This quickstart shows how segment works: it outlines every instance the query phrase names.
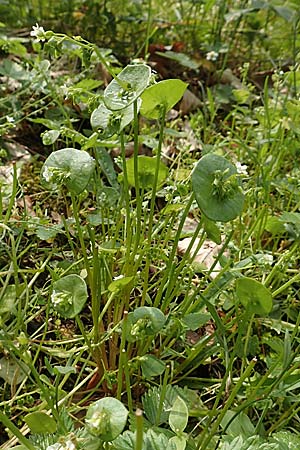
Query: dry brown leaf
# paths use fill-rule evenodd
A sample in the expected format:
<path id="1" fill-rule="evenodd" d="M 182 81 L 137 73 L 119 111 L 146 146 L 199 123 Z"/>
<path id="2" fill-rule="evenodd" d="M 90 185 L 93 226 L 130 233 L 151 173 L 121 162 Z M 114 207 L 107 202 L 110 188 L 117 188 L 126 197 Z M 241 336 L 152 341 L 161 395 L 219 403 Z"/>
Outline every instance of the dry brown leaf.
<path id="1" fill-rule="evenodd" d="M 194 258 L 192 263 L 196 263 L 204 267 L 204 270 L 210 270 L 216 259 L 223 245 L 218 245 L 212 241 L 208 239 L 206 239 L 201 246 Z M 193 238 L 189 237 L 179 241 L 177 251 L 178 249 L 178 253 L 182 255 L 186 253 L 192 239 Z M 218 261 L 213 270 L 210 274 L 210 277 L 214 279 L 222 268 Z M 190 252 L 193 255 L 196 251 L 200 241 L 197 237 L 194 243 Z"/>
<path id="2" fill-rule="evenodd" d="M 188 89 L 185 90 L 183 97 L 179 105 L 179 111 L 183 114 L 181 115 L 185 115 L 193 111 L 202 106 L 202 103 L 198 97 L 192 92 Z"/>

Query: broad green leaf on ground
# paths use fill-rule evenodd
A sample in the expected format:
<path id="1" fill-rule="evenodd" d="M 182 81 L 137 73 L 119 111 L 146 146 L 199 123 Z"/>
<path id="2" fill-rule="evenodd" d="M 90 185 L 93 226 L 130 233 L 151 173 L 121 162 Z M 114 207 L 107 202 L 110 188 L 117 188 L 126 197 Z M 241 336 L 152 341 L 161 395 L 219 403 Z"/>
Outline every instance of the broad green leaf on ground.
<path id="1" fill-rule="evenodd" d="M 113 79 L 104 91 L 104 102 L 107 108 L 113 111 L 120 110 L 132 104 L 141 94 L 145 90 L 149 83 L 151 75 L 151 68 L 144 64 L 137 64 L 135 65 L 128 65 L 117 75 L 117 79 Z"/>
<path id="2" fill-rule="evenodd" d="M 124 405 L 118 400 L 112 397 L 105 397 L 91 404 L 88 409 L 85 421 L 88 430 L 93 436 L 98 436 L 101 441 L 113 441 L 118 435 L 122 433 L 127 421 L 128 412 Z"/>
<path id="3" fill-rule="evenodd" d="M 216 154 L 211 153 L 202 157 L 194 169 L 192 176 L 192 186 L 195 197 L 201 211 L 211 220 L 225 222 L 232 220 L 242 213 L 244 202 L 244 195 L 242 192 L 236 167 L 234 166 L 225 158 Z"/>
<path id="4" fill-rule="evenodd" d="M 56 190 L 62 185 L 66 186 L 68 190 L 75 194 L 81 193 L 87 186 L 95 166 L 94 160 L 87 152 L 71 148 L 63 148 L 65 149 L 58 150 L 52 153 L 46 160 L 42 168 L 41 175 L 41 179 L 42 183 L 47 189 Z"/>
<path id="5" fill-rule="evenodd" d="M 74 274 L 70 274 L 60 279 L 53 283 L 53 288 L 51 297 L 51 301 L 53 306 L 57 311 L 60 315 L 66 318 L 73 318 L 80 313 L 84 306 L 88 297 L 87 288 L 86 284 L 83 278 L 78 275 Z"/>
<path id="6" fill-rule="evenodd" d="M 159 82 L 147 88 L 143 93 L 141 97 L 142 103 L 140 111 L 142 115 L 150 119 L 159 119 L 163 110 L 166 112 L 170 110 L 182 97 L 188 85 L 182 81 L 178 79 L 167 79 Z"/>
<path id="7" fill-rule="evenodd" d="M 268 288 L 267 288 L 262 284 L 258 281 L 251 278 L 246 277 L 242 277 L 236 280 L 236 294 L 238 299 L 241 303 L 247 310 L 253 314 L 262 315 L 269 314 L 272 310 L 273 304 L 272 295 Z"/>
<path id="8" fill-rule="evenodd" d="M 24 419 L 26 423 L 29 427 L 32 433 L 47 434 L 51 433 L 55 433 L 57 426 L 55 420 L 47 414 L 43 412 L 42 412 L 37 411 L 30 413 L 25 416 Z"/>
<path id="9" fill-rule="evenodd" d="M 138 175 L 139 187 L 145 189 L 150 189 L 154 187 L 155 177 L 157 162 L 157 157 L 151 157 L 142 155 L 138 157 Z M 135 181 L 134 158 L 130 158 L 126 163 L 128 181 L 130 185 L 135 187 L 136 182 Z M 164 182 L 168 175 L 168 169 L 160 160 L 159 165 L 157 184 L 159 186 Z"/>

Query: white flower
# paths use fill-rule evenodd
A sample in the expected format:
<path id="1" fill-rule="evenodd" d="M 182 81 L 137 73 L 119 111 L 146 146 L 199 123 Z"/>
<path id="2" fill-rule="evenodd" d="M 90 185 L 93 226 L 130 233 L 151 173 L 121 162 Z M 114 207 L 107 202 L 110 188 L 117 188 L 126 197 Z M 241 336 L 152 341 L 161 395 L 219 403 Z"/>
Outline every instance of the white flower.
<path id="1" fill-rule="evenodd" d="M 63 443 L 57 443 L 47 447 L 46 450 L 76 450 L 76 448 L 72 441 L 69 440 Z"/>
<path id="2" fill-rule="evenodd" d="M 124 275 L 121 274 L 121 275 L 113 277 L 113 279 L 114 281 L 124 278 Z"/>
<path id="3" fill-rule="evenodd" d="M 46 182 L 50 182 L 53 176 L 53 174 L 52 170 L 51 170 L 46 166 L 45 166 L 43 171 L 42 176 L 46 181 Z"/>
<path id="4" fill-rule="evenodd" d="M 36 23 L 36 26 L 33 26 L 33 30 L 30 33 L 30 34 L 32 37 L 36 37 L 36 42 L 43 41 L 45 41 L 45 31 L 43 27 L 38 25 L 38 23 Z"/>
<path id="5" fill-rule="evenodd" d="M 247 165 L 243 165 L 239 162 L 236 162 L 236 167 L 238 174 L 247 175 L 248 175 L 247 169 Z"/>
<path id="6" fill-rule="evenodd" d="M 214 51 L 211 51 L 206 54 L 206 59 L 212 61 L 216 61 L 218 57 L 219 54 L 218 53 Z"/>

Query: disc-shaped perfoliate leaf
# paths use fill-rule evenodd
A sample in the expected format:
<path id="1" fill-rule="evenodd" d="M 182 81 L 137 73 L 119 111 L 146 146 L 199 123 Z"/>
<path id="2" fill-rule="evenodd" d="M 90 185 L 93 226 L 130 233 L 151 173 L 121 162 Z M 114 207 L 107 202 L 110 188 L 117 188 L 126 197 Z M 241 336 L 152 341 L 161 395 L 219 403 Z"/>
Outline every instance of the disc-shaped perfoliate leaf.
<path id="1" fill-rule="evenodd" d="M 164 326 L 166 319 L 165 315 L 158 308 L 152 307 L 138 307 L 132 312 L 128 314 L 127 323 L 127 333 L 126 337 L 129 342 L 133 342 L 137 340 L 141 340 L 149 336 L 153 336 L 157 334 Z"/>
<path id="2" fill-rule="evenodd" d="M 119 110 L 129 106 L 131 104 L 138 98 L 148 85 L 151 77 L 151 68 L 144 64 L 138 64 L 134 65 L 128 65 L 117 75 L 117 79 L 113 79 L 106 88 L 104 92 L 104 102 L 107 108 L 111 110 Z"/>
<path id="3" fill-rule="evenodd" d="M 30 413 L 25 416 L 24 419 L 26 423 L 30 429 L 31 432 L 35 434 L 44 434 L 55 433 L 57 428 L 57 425 L 54 419 L 47 414 L 43 412 L 41 412 L 35 411 L 37 412 Z"/>
<path id="4" fill-rule="evenodd" d="M 238 299 L 241 303 L 247 310 L 253 314 L 262 315 L 268 314 L 272 311 L 273 303 L 271 292 L 263 285 L 258 281 L 247 277 L 237 278 L 236 285 L 236 294 Z"/>
<path id="5" fill-rule="evenodd" d="M 99 134 L 101 138 L 108 138 L 118 133 L 130 123 L 133 121 L 134 116 L 134 112 L 133 103 L 121 110 L 113 111 L 109 109 L 105 106 L 103 101 L 93 112 L 90 119 L 92 128 L 96 130 Z M 139 99 L 137 100 L 138 106 L 138 111 L 141 104 L 141 100 Z"/>
<path id="6" fill-rule="evenodd" d="M 90 405 L 88 409 L 85 422 L 86 422 L 86 427 L 89 433 L 95 436 L 99 437 L 99 439 L 106 442 L 114 440 L 118 435 L 122 433 L 127 421 L 128 412 L 125 406 L 118 400 L 112 397 L 107 397 L 99 400 Z"/>
<path id="7" fill-rule="evenodd" d="M 182 97 L 188 85 L 182 81 L 178 79 L 167 79 L 159 82 L 147 88 L 143 93 L 141 97 L 142 101 L 140 112 L 142 115 L 150 119 L 156 119 L 160 118 L 162 110 L 166 112 L 170 110 Z"/>
<path id="8" fill-rule="evenodd" d="M 211 220 L 225 222 L 232 220 L 242 213 L 244 202 L 244 196 L 240 184 L 240 180 L 235 167 L 225 158 L 216 154 L 211 153 L 204 156 L 200 159 L 193 172 L 192 177 L 192 187 L 196 200 L 201 211 Z"/>
<path id="9" fill-rule="evenodd" d="M 139 187 L 145 189 L 150 189 L 154 187 L 156 167 L 157 165 L 157 157 L 151 157 L 142 155 L 138 157 L 138 179 Z M 127 160 L 126 164 L 128 181 L 130 185 L 136 187 L 135 173 L 134 168 L 134 157 Z M 168 174 L 168 170 L 166 166 L 160 161 L 158 174 L 157 185 L 160 186 L 166 179 Z"/>
<path id="10" fill-rule="evenodd" d="M 57 311 L 60 315 L 66 318 L 73 318 L 80 313 L 84 306 L 86 302 L 88 297 L 87 288 L 86 284 L 83 278 L 78 275 L 74 274 L 70 274 L 60 279 L 53 283 L 53 288 L 51 297 L 51 301 L 53 306 Z"/>
<path id="11" fill-rule="evenodd" d="M 46 160 L 42 168 L 41 175 L 41 182 L 47 189 L 56 190 L 62 185 L 66 186 L 69 191 L 75 194 L 81 193 L 87 186 L 95 166 L 93 158 L 85 151 L 79 150 L 72 148 L 63 148 L 65 149 L 58 150 L 52 153 Z"/>

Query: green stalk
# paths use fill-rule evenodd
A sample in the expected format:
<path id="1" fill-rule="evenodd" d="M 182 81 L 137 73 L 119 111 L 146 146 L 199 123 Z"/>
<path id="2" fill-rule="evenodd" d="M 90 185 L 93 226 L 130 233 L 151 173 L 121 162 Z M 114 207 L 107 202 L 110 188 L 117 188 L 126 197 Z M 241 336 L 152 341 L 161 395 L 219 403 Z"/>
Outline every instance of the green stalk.
<path id="1" fill-rule="evenodd" d="M 170 366 L 168 365 L 167 364 L 165 371 L 163 381 L 162 383 L 160 396 L 158 408 L 157 413 L 156 422 L 156 426 L 158 426 L 163 408 L 163 404 L 165 399 L 168 382 L 168 379 L 170 370 Z"/>
<path id="2" fill-rule="evenodd" d="M 151 197 L 150 204 L 150 210 L 149 214 L 147 234 L 148 234 L 147 242 L 147 246 L 145 251 L 146 255 L 146 260 L 143 277 L 144 281 L 142 290 L 142 294 L 141 305 L 144 305 L 148 287 L 149 278 L 150 258 L 151 252 L 152 238 L 154 219 L 154 213 L 156 196 L 158 185 L 158 178 L 161 159 L 162 146 L 163 142 L 165 120 L 166 112 L 166 108 L 164 107 L 161 113 L 160 122 L 159 139 L 156 158 L 156 166 L 154 179 Z M 145 219 L 145 225 L 147 222 L 146 217 Z"/>
<path id="3" fill-rule="evenodd" d="M 143 446 L 143 414 L 142 410 L 138 409 L 137 409 L 135 414 L 136 420 L 136 433 L 135 450 L 142 450 Z"/>
<path id="4" fill-rule="evenodd" d="M 164 290 L 174 270 L 174 259 L 177 251 L 178 243 L 180 239 L 181 233 L 187 216 L 190 210 L 192 204 L 194 200 L 193 193 L 189 199 L 183 213 L 179 224 L 177 230 L 169 257 L 167 266 L 166 267 L 163 278 L 162 277 L 161 283 L 154 301 L 154 305 L 153 306 L 157 307 L 160 303 Z"/>
<path id="5" fill-rule="evenodd" d="M 245 371 L 239 379 L 237 383 L 231 392 L 228 398 L 224 407 L 219 414 L 206 438 L 200 443 L 197 449 L 200 450 L 206 450 L 213 437 L 217 434 L 220 425 L 225 415 L 232 405 L 237 396 L 238 393 L 243 383 L 250 375 L 257 361 L 255 357 L 249 364 L 249 365 Z"/>
<path id="6" fill-rule="evenodd" d="M 0 420 L 4 426 L 8 428 L 15 437 L 18 438 L 19 442 L 27 448 L 27 449 L 32 450 L 37 450 L 35 446 L 24 436 L 14 424 L 5 414 L 0 411 Z"/>
<path id="7" fill-rule="evenodd" d="M 139 130 L 138 114 L 137 105 L 137 100 L 135 100 L 133 105 L 134 107 L 134 156 L 133 154 L 134 162 L 134 175 L 135 185 L 136 207 L 136 224 L 135 239 L 133 253 L 133 260 L 139 247 L 141 236 L 141 224 L 142 202 L 142 198 L 140 190 L 139 177 L 138 166 L 138 162 L 139 140 L 138 142 Z"/>

